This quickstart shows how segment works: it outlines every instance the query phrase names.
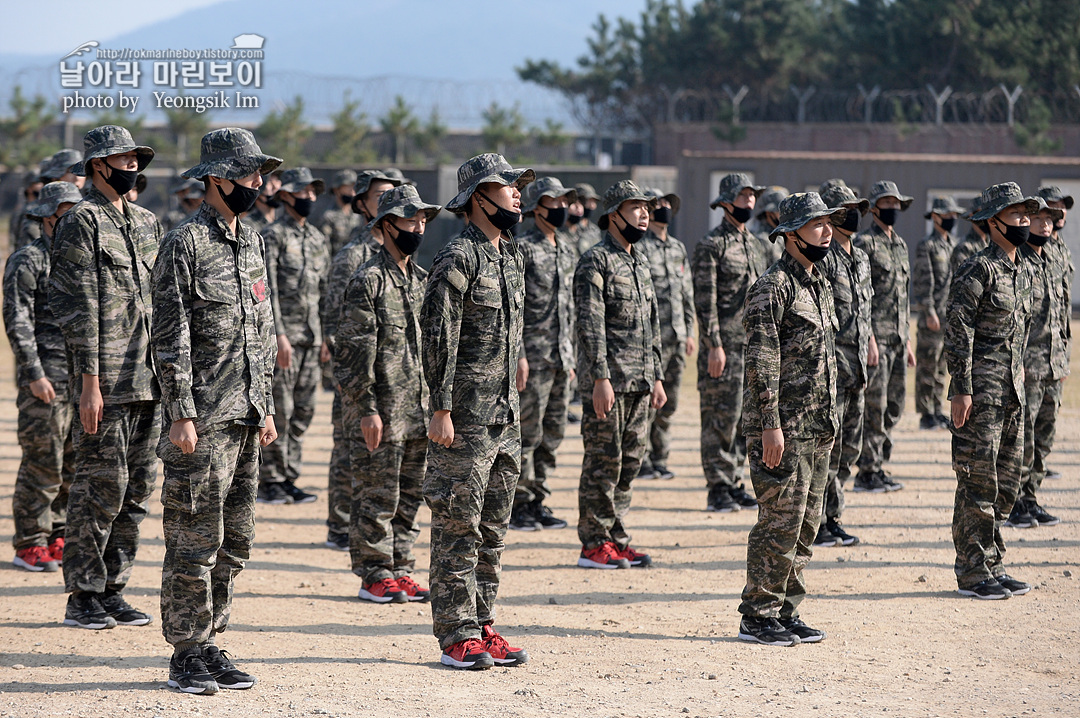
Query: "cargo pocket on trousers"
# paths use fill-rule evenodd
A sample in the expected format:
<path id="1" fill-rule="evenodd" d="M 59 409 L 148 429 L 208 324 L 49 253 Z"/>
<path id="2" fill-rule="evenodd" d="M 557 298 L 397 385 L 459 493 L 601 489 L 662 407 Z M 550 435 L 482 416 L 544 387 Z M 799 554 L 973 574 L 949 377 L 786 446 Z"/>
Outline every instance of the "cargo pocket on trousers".
<path id="1" fill-rule="evenodd" d="M 191 454 L 183 454 L 181 450 L 170 443 L 162 459 L 166 462 L 165 477 L 162 495 L 162 503 L 167 507 L 193 514 L 205 513 L 215 505 L 215 498 L 211 479 L 213 450 L 209 442 L 201 438 L 196 445 L 196 451 Z M 167 437 L 163 436 L 164 441 L 168 441 Z"/>

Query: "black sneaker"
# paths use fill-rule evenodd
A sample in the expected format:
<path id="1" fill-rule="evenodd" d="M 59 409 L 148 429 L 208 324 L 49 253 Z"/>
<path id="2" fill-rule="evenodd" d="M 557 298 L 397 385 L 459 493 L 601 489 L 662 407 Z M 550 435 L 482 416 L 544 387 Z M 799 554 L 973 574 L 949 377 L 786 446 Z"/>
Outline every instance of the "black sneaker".
<path id="1" fill-rule="evenodd" d="M 996 600 L 1007 599 L 1011 597 L 1012 593 L 994 578 L 989 578 L 969 588 L 959 588 L 958 593 L 963 596 L 971 597 L 983 600 Z"/>
<path id="2" fill-rule="evenodd" d="M 305 491 L 296 486 L 292 481 L 287 480 L 281 483 L 281 487 L 291 500 L 291 503 L 300 504 L 310 503 L 318 500 L 316 495 Z"/>
<path id="3" fill-rule="evenodd" d="M 148 625 L 152 620 L 151 615 L 134 608 L 127 602 L 119 592 L 108 591 L 101 595 L 100 601 L 101 605 L 107 614 L 114 619 L 117 625 L 134 626 Z"/>
<path id="4" fill-rule="evenodd" d="M 654 471 L 656 475 L 655 478 L 659 480 L 672 480 L 676 475 L 663 464 L 654 464 Z"/>
<path id="5" fill-rule="evenodd" d="M 884 493 L 889 490 L 882 479 L 884 475 L 882 472 L 874 471 L 872 472 L 859 472 L 854 481 L 853 487 L 853 491 L 859 493 L 873 493 L 877 494 Z"/>
<path id="6" fill-rule="evenodd" d="M 573 410 L 568 410 L 567 415 L 567 422 L 571 424 L 581 424 L 581 414 Z"/>
<path id="7" fill-rule="evenodd" d="M 68 598 L 63 625 L 96 630 L 115 628 L 117 621 L 105 611 L 101 604 L 99 595 L 93 592 L 75 591 Z"/>
<path id="8" fill-rule="evenodd" d="M 1034 501 L 1028 503 L 1028 510 L 1032 517 L 1037 522 L 1040 527 L 1060 525 L 1061 519 L 1049 513 Z"/>
<path id="9" fill-rule="evenodd" d="M 213 694 L 218 692 L 219 687 L 214 677 L 209 671 L 203 657 L 202 647 L 198 646 L 174 654 L 170 661 L 168 685 L 185 693 L 202 694 Z"/>
<path id="10" fill-rule="evenodd" d="M 510 529 L 518 531 L 536 531 L 541 529 L 542 527 L 530 510 L 530 504 L 521 504 L 513 509 L 509 524 Z"/>
<path id="11" fill-rule="evenodd" d="M 840 545 L 848 546 L 860 543 L 859 538 L 847 533 L 842 527 L 838 520 L 834 519 L 827 519 L 826 524 L 828 531 L 839 541 Z"/>
<path id="12" fill-rule="evenodd" d="M 1053 469 L 1047 468 L 1044 475 L 1044 478 L 1049 479 L 1060 479 L 1062 475 L 1060 471 Z"/>
<path id="13" fill-rule="evenodd" d="M 743 485 L 740 483 L 729 489 L 730 497 L 742 508 L 750 508 L 757 507 L 758 503 L 756 499 L 743 489 Z"/>
<path id="14" fill-rule="evenodd" d="M 1006 574 L 996 577 L 997 582 L 1005 589 L 1009 591 L 1014 596 L 1027 594 L 1032 589 L 1031 585 L 1023 581 L 1011 577 Z"/>
<path id="15" fill-rule="evenodd" d="M 791 646 L 800 643 L 801 639 L 794 633 L 786 628 L 776 618 L 761 618 L 744 616 L 741 621 L 738 636 L 740 640 L 760 643 L 765 645 L 780 646 Z"/>
<path id="16" fill-rule="evenodd" d="M 255 677 L 240 670 L 231 662 L 229 654 L 214 645 L 205 645 L 202 652 L 205 666 L 220 688 L 242 690 L 252 687 L 258 681 Z"/>
<path id="17" fill-rule="evenodd" d="M 939 428 L 939 423 L 935 415 L 931 414 L 922 414 L 919 425 L 920 430 L 935 430 Z"/>
<path id="18" fill-rule="evenodd" d="M 952 423 L 951 419 L 947 416 L 942 414 L 936 414 L 934 418 L 935 418 L 939 426 L 945 429 L 950 430 L 952 429 Z"/>
<path id="19" fill-rule="evenodd" d="M 1004 525 L 1008 527 L 1021 529 L 1034 528 L 1040 526 L 1039 522 L 1035 519 L 1029 511 L 1024 501 L 1018 500 L 1014 504 L 1009 516 Z"/>
<path id="20" fill-rule="evenodd" d="M 328 532 L 327 538 L 324 544 L 327 548 L 334 550 L 346 552 L 350 551 L 350 543 L 348 533 Z"/>
<path id="21" fill-rule="evenodd" d="M 878 472 L 881 481 L 884 485 L 887 492 L 891 492 L 898 491 L 904 488 L 904 484 L 894 479 L 883 471 Z"/>
<path id="22" fill-rule="evenodd" d="M 259 485 L 257 493 L 257 502 L 260 503 L 278 505 L 287 504 L 293 502 L 280 483 L 269 483 Z"/>
<path id="23" fill-rule="evenodd" d="M 568 522 L 554 516 L 550 508 L 544 506 L 541 500 L 537 499 L 529 505 L 532 517 L 539 526 L 544 529 L 560 529 L 568 527 Z"/>
<path id="24" fill-rule="evenodd" d="M 643 462 L 640 467 L 638 472 L 636 478 L 642 480 L 651 480 L 657 478 L 657 474 L 653 467 Z"/>
<path id="25" fill-rule="evenodd" d="M 816 547 L 832 547 L 838 545 L 840 542 L 838 538 L 832 534 L 826 524 L 822 523 L 819 527 L 819 530 L 813 544 Z"/>
<path id="26" fill-rule="evenodd" d="M 781 626 L 797 636 L 801 643 L 814 643 L 822 641 L 826 636 L 825 632 L 817 629 L 811 628 L 798 617 L 780 618 L 779 622 Z"/>
<path id="27" fill-rule="evenodd" d="M 717 484 L 710 488 L 707 500 L 707 511 L 712 512 L 726 513 L 739 511 L 741 507 L 732 497 L 728 487 L 722 484 Z"/>

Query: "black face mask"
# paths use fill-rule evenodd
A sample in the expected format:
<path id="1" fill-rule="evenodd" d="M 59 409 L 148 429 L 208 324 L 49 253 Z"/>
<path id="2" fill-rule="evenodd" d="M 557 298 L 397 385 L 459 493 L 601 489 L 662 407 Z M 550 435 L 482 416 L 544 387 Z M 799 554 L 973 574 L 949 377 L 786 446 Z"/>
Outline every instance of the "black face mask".
<path id="1" fill-rule="evenodd" d="M 546 215 L 543 219 L 554 228 L 559 229 L 566 223 L 568 211 L 566 207 L 554 208 L 549 208 L 545 207 Z"/>
<path id="2" fill-rule="evenodd" d="M 106 162 L 111 172 L 108 176 L 104 178 L 106 183 L 121 196 L 125 194 L 135 187 L 138 175 L 138 170 L 121 170 L 113 167 Z"/>
<path id="3" fill-rule="evenodd" d="M 653 221 L 662 224 L 669 224 L 672 216 L 672 211 L 670 207 L 657 207 L 653 212 Z"/>
<path id="4" fill-rule="evenodd" d="M 275 196 L 271 196 L 267 197 L 265 195 L 262 199 L 263 203 L 267 205 L 270 209 L 276 209 L 280 207 L 282 203 L 280 199 Z"/>
<path id="5" fill-rule="evenodd" d="M 860 215 L 858 210 L 849 207 L 843 223 L 839 227 L 839 228 L 851 233 L 857 232 L 860 220 Z"/>
<path id="6" fill-rule="evenodd" d="M 733 219 L 740 224 L 744 224 L 752 217 L 752 209 L 741 207 L 733 205 L 729 213 Z"/>
<path id="7" fill-rule="evenodd" d="M 394 225 L 392 226 L 397 234 L 391 238 L 395 245 L 404 255 L 409 256 L 413 255 L 417 250 L 422 242 L 423 234 L 421 233 L 403 230 Z M 392 224 L 388 222 L 384 226 L 384 232 L 386 227 Z"/>
<path id="8" fill-rule="evenodd" d="M 218 190 L 227 207 L 236 215 L 249 211 L 254 205 L 260 194 L 260 190 L 256 188 L 250 188 L 233 181 L 233 189 L 229 194 L 225 195 L 219 185 Z"/>
<path id="9" fill-rule="evenodd" d="M 499 206 L 483 193 L 479 192 L 477 193 L 495 207 L 497 211 L 489 213 L 481 207 L 481 210 L 492 224 L 501 231 L 510 230 L 520 222 L 521 213 L 505 209 Z"/>
<path id="10" fill-rule="evenodd" d="M 305 218 L 309 216 L 312 210 L 315 201 L 309 198 L 295 197 L 294 198 L 293 208 L 300 217 Z"/>
<path id="11" fill-rule="evenodd" d="M 583 210 L 582 220 L 586 220 L 590 219 L 592 214 L 593 210 L 587 208 Z"/>
<path id="12" fill-rule="evenodd" d="M 946 233 L 950 233 L 955 226 L 956 220 L 955 218 L 942 218 L 941 223 L 941 229 Z"/>
<path id="13" fill-rule="evenodd" d="M 632 245 L 635 244 L 644 237 L 646 230 L 630 224 L 622 214 L 620 210 L 615 213 L 624 221 L 625 226 L 619 230 L 625 240 Z"/>
<path id="14" fill-rule="evenodd" d="M 1041 247 L 1051 238 L 1048 236 L 1042 236 L 1034 234 L 1029 234 L 1027 242 L 1029 244 L 1036 247 Z"/>
<path id="15" fill-rule="evenodd" d="M 349 194 L 340 194 L 339 197 L 340 201 L 346 206 L 351 206 L 353 200 L 355 195 Z"/>
<path id="16" fill-rule="evenodd" d="M 811 244 L 802 239 L 796 230 L 796 247 L 805 258 L 813 264 L 815 264 L 823 260 L 828 253 L 830 248 Z"/>
<path id="17" fill-rule="evenodd" d="M 1011 244 L 1018 247 L 1028 242 L 1030 234 L 1030 226 L 1015 226 L 1002 223 L 1005 228 L 1003 235 L 1006 240 Z"/>
<path id="18" fill-rule="evenodd" d="M 581 222 L 585 217 L 581 215 L 577 215 L 569 214 L 567 218 L 567 223 L 571 225 L 571 226 L 576 225 Z"/>
<path id="19" fill-rule="evenodd" d="M 878 217 L 883 224 L 890 227 L 894 225 L 897 219 L 899 210 L 896 208 L 878 208 Z"/>

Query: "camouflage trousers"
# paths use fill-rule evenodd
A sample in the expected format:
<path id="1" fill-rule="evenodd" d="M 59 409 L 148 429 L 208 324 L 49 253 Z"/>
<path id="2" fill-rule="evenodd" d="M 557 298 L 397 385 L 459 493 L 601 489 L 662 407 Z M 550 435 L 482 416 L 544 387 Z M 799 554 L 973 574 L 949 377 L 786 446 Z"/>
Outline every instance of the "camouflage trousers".
<path id="1" fill-rule="evenodd" d="M 701 460 L 708 487 L 720 484 L 731 487 L 737 483 L 736 473 L 741 473 L 746 454 L 745 449 L 746 445 L 741 426 L 744 376 L 744 359 L 741 347 L 732 347 L 726 354 L 726 365 L 720 378 L 711 378 L 707 372 L 708 352 L 704 347 L 697 353 L 698 387 L 700 396 Z"/>
<path id="2" fill-rule="evenodd" d="M 443 649 L 458 642 L 480 636 L 481 626 L 494 622 L 494 606 L 500 582 L 502 554 L 520 468 L 520 431 L 517 423 L 502 425 L 455 425 L 455 438 L 449 449 L 432 442 L 428 443 L 428 463 L 423 485 L 423 495 L 431 511 L 431 532 L 430 585 L 434 634 Z"/>
<path id="3" fill-rule="evenodd" d="M 868 381 L 865 393 L 865 402 L 862 449 L 858 464 L 861 472 L 870 472 L 880 470 L 885 462 L 890 459 L 892 446 L 891 437 L 892 429 L 901 417 L 905 401 L 906 349 L 904 342 L 884 342 L 878 344 L 879 362 L 876 367 L 868 367 Z"/>
<path id="4" fill-rule="evenodd" d="M 944 355 L 944 331 L 934 332 L 924 327 L 920 321 L 917 332 L 915 381 L 915 411 L 922 415 L 942 415 L 942 397 L 946 389 L 946 380 L 947 370 Z"/>
<path id="5" fill-rule="evenodd" d="M 596 416 L 591 394 L 583 396 L 582 434 L 584 453 L 578 494 L 579 504 L 578 536 L 584 548 L 594 548 L 610 540 L 621 549 L 629 545 L 631 538 L 623 524 L 632 500 L 632 483 L 638 474 L 645 451 L 649 414 L 650 393 L 646 392 L 616 392 L 614 405 L 602 421 Z"/>
<path id="6" fill-rule="evenodd" d="M 399 442 L 382 442 L 374 452 L 368 452 L 360 432 L 350 434 L 350 453 L 354 476 L 352 488 L 350 543 L 352 570 L 366 585 L 388 578 L 396 578 L 413 573 L 415 566 L 413 548 L 420 531 L 417 515 L 422 499 L 422 486 L 425 472 L 428 439 L 424 436 Z"/>
<path id="7" fill-rule="evenodd" d="M 859 459 L 862 447 L 865 387 L 853 377 L 838 375 L 836 395 L 837 419 L 840 430 L 834 443 L 829 462 L 828 480 L 826 484 L 824 503 L 824 518 L 839 520 L 845 507 L 844 482 L 850 477 L 852 468 Z"/>
<path id="8" fill-rule="evenodd" d="M 73 438 L 76 466 L 69 496 L 63 567 L 66 591 L 103 592 L 107 589 L 121 591 L 129 580 L 139 544 L 139 526 L 147 514 L 149 499 L 155 488 L 157 476 L 157 460 L 155 450 L 161 431 L 161 414 L 158 402 L 147 401 L 122 404 L 106 404 L 96 434 L 88 434 L 82 429 L 77 403 L 73 409 Z"/>
<path id="9" fill-rule="evenodd" d="M 302 438 L 313 418 L 315 406 L 315 393 L 319 385 L 321 373 L 319 358 L 320 347 L 303 347 L 293 345 L 290 369 L 284 369 L 274 366 L 273 395 L 276 412 L 274 418 L 279 438 L 264 449 L 260 469 L 260 483 L 279 483 L 287 480 L 295 482 L 299 478 L 302 464 Z"/>
<path id="10" fill-rule="evenodd" d="M 1005 398 L 1003 406 L 995 406 L 976 403 L 963 427 L 953 429 L 952 448 L 953 468 L 957 476 L 952 532 L 956 555 L 954 568 L 959 588 L 969 588 L 989 578 L 1006 573 L 1003 563 L 1005 547 L 1001 533 L 1001 525 L 1008 518 L 1018 493 L 1024 441 L 1023 409 L 1015 399 Z"/>
<path id="11" fill-rule="evenodd" d="M 552 494 L 547 482 L 548 476 L 554 472 L 556 465 L 556 452 L 564 437 L 567 420 L 569 393 L 569 373 L 561 368 L 530 368 L 526 389 L 520 394 L 521 434 L 521 470 L 514 501 L 515 507 L 536 500 L 545 500 Z"/>
<path id="12" fill-rule="evenodd" d="M 795 617 L 807 590 L 802 574 L 811 559 L 813 544 L 821 522 L 823 498 L 833 439 L 786 439 L 781 462 L 773 469 L 767 468 L 762 459 L 761 438 L 754 436 L 747 439 L 751 480 L 759 503 L 757 522 L 749 533 L 747 552 L 747 578 L 738 612 L 753 617 Z"/>
<path id="13" fill-rule="evenodd" d="M 67 398 L 67 385 L 59 384 L 54 386 L 57 395 L 49 405 L 34 397 L 29 387 L 19 387 L 17 401 L 18 412 L 17 431 L 22 457 L 16 479 L 12 502 L 14 526 L 13 545 L 18 550 L 34 546 L 47 546 L 53 539 L 64 536 L 69 491 L 74 471 L 74 452 L 71 434 L 73 407 Z"/>
<path id="14" fill-rule="evenodd" d="M 350 463 L 350 453 L 349 442 L 344 428 L 343 407 L 341 393 L 335 389 L 332 407 L 332 426 L 333 446 L 330 457 L 328 483 L 328 513 L 327 524 L 329 533 L 343 535 L 350 533 L 350 509 L 353 499 L 353 473 Z"/>
<path id="15" fill-rule="evenodd" d="M 235 577 L 244 569 L 254 538 L 259 455 L 258 427 L 223 422 L 199 429 L 195 453 L 184 454 L 163 435 L 158 450 L 164 465 L 164 479 L 162 493 L 165 551 L 160 599 L 163 634 L 167 642 L 182 649 L 188 645 L 204 643 L 228 627 Z"/>
<path id="16" fill-rule="evenodd" d="M 664 373 L 663 384 L 667 397 L 665 405 L 659 410 L 650 409 L 650 422 L 648 432 L 648 449 L 642 461 L 642 465 L 649 470 L 658 466 L 666 467 L 670 453 L 672 419 L 678 408 L 678 399 L 682 376 L 687 359 L 680 349 L 686 344 L 680 342 L 675 346 L 674 351 L 666 354 L 663 358 Z"/>
<path id="17" fill-rule="evenodd" d="M 1048 377 L 1040 379 L 1030 373 L 1026 375 L 1025 388 L 1026 399 L 1024 437 L 1023 460 L 1021 471 L 1019 498 L 1028 501 L 1037 500 L 1037 493 L 1046 474 L 1046 459 L 1052 449 L 1056 433 L 1056 422 L 1062 399 L 1063 386 L 1061 381 Z"/>

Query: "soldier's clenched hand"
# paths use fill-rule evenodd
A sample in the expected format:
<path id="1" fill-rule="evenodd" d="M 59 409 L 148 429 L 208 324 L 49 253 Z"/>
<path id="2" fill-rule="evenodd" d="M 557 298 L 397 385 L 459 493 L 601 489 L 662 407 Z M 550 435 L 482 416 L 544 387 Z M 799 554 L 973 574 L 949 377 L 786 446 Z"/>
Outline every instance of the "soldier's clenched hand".
<path id="1" fill-rule="evenodd" d="M 275 441 L 278 436 L 274 419 L 272 415 L 267 415 L 265 419 L 265 426 L 259 429 L 259 437 L 260 445 L 264 447 Z"/>
<path id="2" fill-rule="evenodd" d="M 430 422 L 428 436 L 430 440 L 449 449 L 454 441 L 454 428 L 451 416 L 449 410 L 441 410 L 435 412 Z"/>
<path id="3" fill-rule="evenodd" d="M 56 395 L 53 386 L 47 377 L 43 377 L 30 383 L 29 387 L 33 395 L 45 404 L 50 404 Z"/>
<path id="4" fill-rule="evenodd" d="M 286 335 L 280 333 L 277 337 L 278 350 L 277 353 L 277 366 L 283 369 L 287 369 L 291 367 L 292 347 L 290 342 Z"/>
<path id="5" fill-rule="evenodd" d="M 189 454 L 194 453 L 198 438 L 194 423 L 192 419 L 178 419 L 171 424 L 169 432 L 169 440 L 185 454 Z"/>
<path id="6" fill-rule="evenodd" d="M 609 379 L 605 378 L 596 380 L 594 384 L 593 395 L 593 407 L 597 417 L 601 420 L 606 419 L 607 413 L 612 409 L 615 399 L 613 388 Z"/>
<path id="7" fill-rule="evenodd" d="M 661 381 L 657 380 L 654 385 L 651 395 L 651 405 L 653 409 L 659 409 L 663 407 L 667 400 L 666 392 Z"/>
<path id="8" fill-rule="evenodd" d="M 952 420 L 954 427 L 959 428 L 963 427 L 970 415 L 972 407 L 972 396 L 968 394 L 954 396 L 951 401 L 951 408 Z"/>
<path id="9" fill-rule="evenodd" d="M 772 469 L 779 465 L 784 451 L 785 443 L 783 432 L 779 427 L 774 429 L 767 429 L 762 432 L 762 446 L 763 450 L 762 459 L 767 468 Z"/>
<path id="10" fill-rule="evenodd" d="M 719 378 L 723 373 L 726 366 L 726 354 L 722 346 L 709 348 L 708 359 L 708 374 L 713 378 Z"/>
<path id="11" fill-rule="evenodd" d="M 373 452 L 377 449 L 381 442 L 383 428 L 383 424 L 379 414 L 372 414 L 361 419 L 361 429 L 368 451 Z"/>
<path id="12" fill-rule="evenodd" d="M 867 367 L 874 367 L 878 366 L 880 359 L 879 349 L 874 335 L 871 335 L 869 339 L 867 363 Z"/>
<path id="13" fill-rule="evenodd" d="M 526 358 L 523 357 L 518 359 L 515 380 L 516 387 L 518 392 L 522 392 L 526 389 L 529 373 L 529 364 Z"/>
<path id="14" fill-rule="evenodd" d="M 103 420 L 103 398 L 100 391 L 98 375 L 82 374 L 83 386 L 79 405 L 81 422 L 84 430 L 89 434 L 96 434 L 99 422 Z"/>

